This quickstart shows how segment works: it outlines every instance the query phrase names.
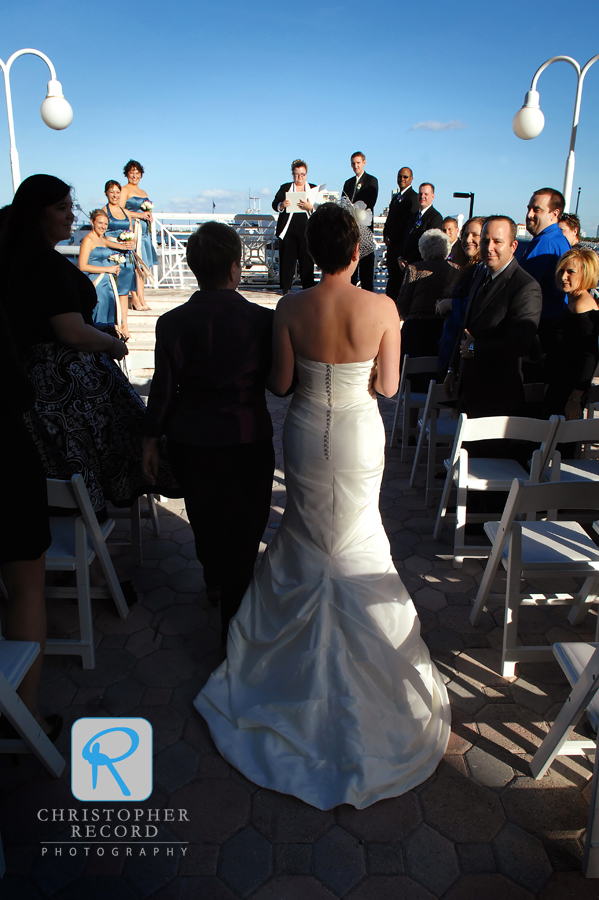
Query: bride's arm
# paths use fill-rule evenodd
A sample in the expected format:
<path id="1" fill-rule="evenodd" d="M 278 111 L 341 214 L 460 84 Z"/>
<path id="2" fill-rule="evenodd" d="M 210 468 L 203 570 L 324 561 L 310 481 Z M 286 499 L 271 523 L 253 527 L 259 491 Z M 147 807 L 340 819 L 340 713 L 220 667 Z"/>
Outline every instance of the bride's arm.
<path id="1" fill-rule="evenodd" d="M 392 397 L 397 391 L 399 383 L 400 349 L 401 339 L 399 318 L 395 304 L 390 298 L 385 298 L 388 302 L 381 299 L 384 304 L 384 321 L 385 330 L 382 337 L 377 358 L 377 367 L 373 385 L 375 391 L 388 397 Z"/>
<path id="2" fill-rule="evenodd" d="M 266 383 L 267 389 L 279 396 L 284 396 L 291 386 L 294 374 L 295 356 L 289 331 L 289 300 L 282 298 L 279 302 L 275 311 L 273 329 L 273 361 L 271 370 Z"/>

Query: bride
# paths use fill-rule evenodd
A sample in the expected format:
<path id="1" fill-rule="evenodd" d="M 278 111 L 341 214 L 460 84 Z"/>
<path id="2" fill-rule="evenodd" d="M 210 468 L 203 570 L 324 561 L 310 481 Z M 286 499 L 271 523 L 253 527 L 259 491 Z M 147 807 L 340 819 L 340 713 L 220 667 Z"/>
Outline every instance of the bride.
<path id="1" fill-rule="evenodd" d="M 194 701 L 223 756 L 255 784 L 295 796 L 322 810 L 348 803 L 359 809 L 414 788 L 434 771 L 445 751 L 450 733 L 450 712 L 446 689 L 421 638 L 416 610 L 394 567 L 377 505 L 384 464 L 384 430 L 374 391 L 391 397 L 398 388 L 400 333 L 395 303 L 386 296 L 355 288 L 350 280 L 359 260 L 359 230 L 351 214 L 334 204 L 324 204 L 311 216 L 307 228 L 308 248 L 323 274 L 319 286 L 280 299 L 275 315 L 274 360 L 269 387 L 280 395 L 289 389 L 296 367 L 299 380 L 284 426 L 284 451 L 287 498 L 286 512 L 230 627 L 226 658 Z"/>

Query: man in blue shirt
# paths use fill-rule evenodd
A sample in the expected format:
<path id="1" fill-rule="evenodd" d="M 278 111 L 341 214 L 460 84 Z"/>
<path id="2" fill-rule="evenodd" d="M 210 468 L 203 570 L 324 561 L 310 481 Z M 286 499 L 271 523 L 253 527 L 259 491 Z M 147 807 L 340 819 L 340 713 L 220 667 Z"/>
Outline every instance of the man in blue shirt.
<path id="1" fill-rule="evenodd" d="M 543 303 L 539 333 L 541 345 L 547 332 L 564 311 L 565 305 L 565 294 L 557 288 L 555 278 L 556 266 L 560 257 L 571 248 L 558 225 L 558 221 L 564 210 L 565 200 L 562 193 L 552 188 L 541 188 L 534 193 L 527 206 L 526 227 L 533 238 L 520 259 L 520 264 L 541 286 Z"/>

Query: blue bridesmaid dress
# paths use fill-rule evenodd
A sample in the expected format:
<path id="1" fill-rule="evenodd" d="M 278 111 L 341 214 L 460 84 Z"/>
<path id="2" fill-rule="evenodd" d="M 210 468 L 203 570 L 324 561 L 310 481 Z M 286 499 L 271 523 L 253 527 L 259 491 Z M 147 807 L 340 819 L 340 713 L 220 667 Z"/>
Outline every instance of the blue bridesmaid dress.
<path id="1" fill-rule="evenodd" d="M 98 300 L 92 315 L 94 323 L 109 324 L 114 326 L 116 322 L 116 302 L 113 290 L 108 275 L 104 275 L 95 287 Z M 95 266 L 108 267 L 114 264 L 108 260 L 115 251 L 109 248 L 99 246 L 92 249 L 89 255 L 88 263 Z M 102 273 L 85 273 L 93 283 Z"/>
<path id="2" fill-rule="evenodd" d="M 137 290 L 136 274 L 134 264 L 129 251 L 123 250 L 120 252 L 127 257 L 126 263 L 121 265 L 118 280 L 118 289 L 120 295 L 128 295 L 130 291 Z M 114 218 L 107 203 L 105 207 L 108 216 L 109 224 L 104 237 L 114 241 L 118 241 L 118 237 L 122 231 L 130 230 L 130 226 L 128 217 L 121 219 Z"/>
<path id="3" fill-rule="evenodd" d="M 158 260 L 157 255 L 152 243 L 148 223 L 144 220 L 140 220 L 142 228 L 142 243 L 141 247 L 142 251 L 141 255 L 143 260 L 149 268 L 158 265 Z M 141 205 L 150 198 L 145 197 L 133 196 L 128 199 L 124 209 L 134 212 L 140 212 Z"/>

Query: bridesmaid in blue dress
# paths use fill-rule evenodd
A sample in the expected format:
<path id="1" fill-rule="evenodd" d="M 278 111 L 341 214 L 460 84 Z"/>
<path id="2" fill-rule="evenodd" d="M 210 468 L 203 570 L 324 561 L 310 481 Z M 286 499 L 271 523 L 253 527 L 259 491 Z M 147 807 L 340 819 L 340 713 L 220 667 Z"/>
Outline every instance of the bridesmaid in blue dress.
<path id="1" fill-rule="evenodd" d="M 103 209 L 95 209 L 90 215 L 92 229 L 84 238 L 81 245 L 79 259 L 79 267 L 82 272 L 86 273 L 95 286 L 97 297 L 97 303 L 93 311 L 92 316 L 94 323 L 111 325 L 116 328 L 118 323 L 117 317 L 116 296 L 111 277 L 118 278 L 120 271 L 120 265 L 109 260 L 116 252 L 114 241 L 110 247 L 105 237 L 108 226 L 108 217 Z M 125 338 L 129 337 L 128 331 L 125 322 L 117 328 Z"/>
<path id="2" fill-rule="evenodd" d="M 144 167 L 137 160 L 129 160 L 124 168 L 124 173 L 128 180 L 127 184 L 122 187 L 121 200 L 124 204 L 125 210 L 129 211 L 133 219 L 139 219 L 142 231 L 141 248 L 141 255 L 144 262 L 150 268 L 158 264 L 158 258 L 152 243 L 148 225 L 153 221 L 152 212 L 141 210 L 141 206 L 148 198 L 147 192 L 139 187 L 139 183 L 144 173 Z M 146 308 L 144 293 L 144 280 L 138 273 L 138 293 L 142 309 Z"/>
<path id="3" fill-rule="evenodd" d="M 106 183 L 104 191 L 108 201 L 103 209 L 108 217 L 108 227 L 105 236 L 108 240 L 116 242 L 127 259 L 121 266 L 118 282 L 118 287 L 122 321 L 127 327 L 127 313 L 129 306 L 129 294 L 132 294 L 132 305 L 134 309 L 140 308 L 137 296 L 137 282 L 135 265 L 130 251 L 134 248 L 134 242 L 118 242 L 119 235 L 124 231 L 133 230 L 131 218 L 125 210 L 120 206 L 121 186 L 117 181 L 110 180 Z"/>

